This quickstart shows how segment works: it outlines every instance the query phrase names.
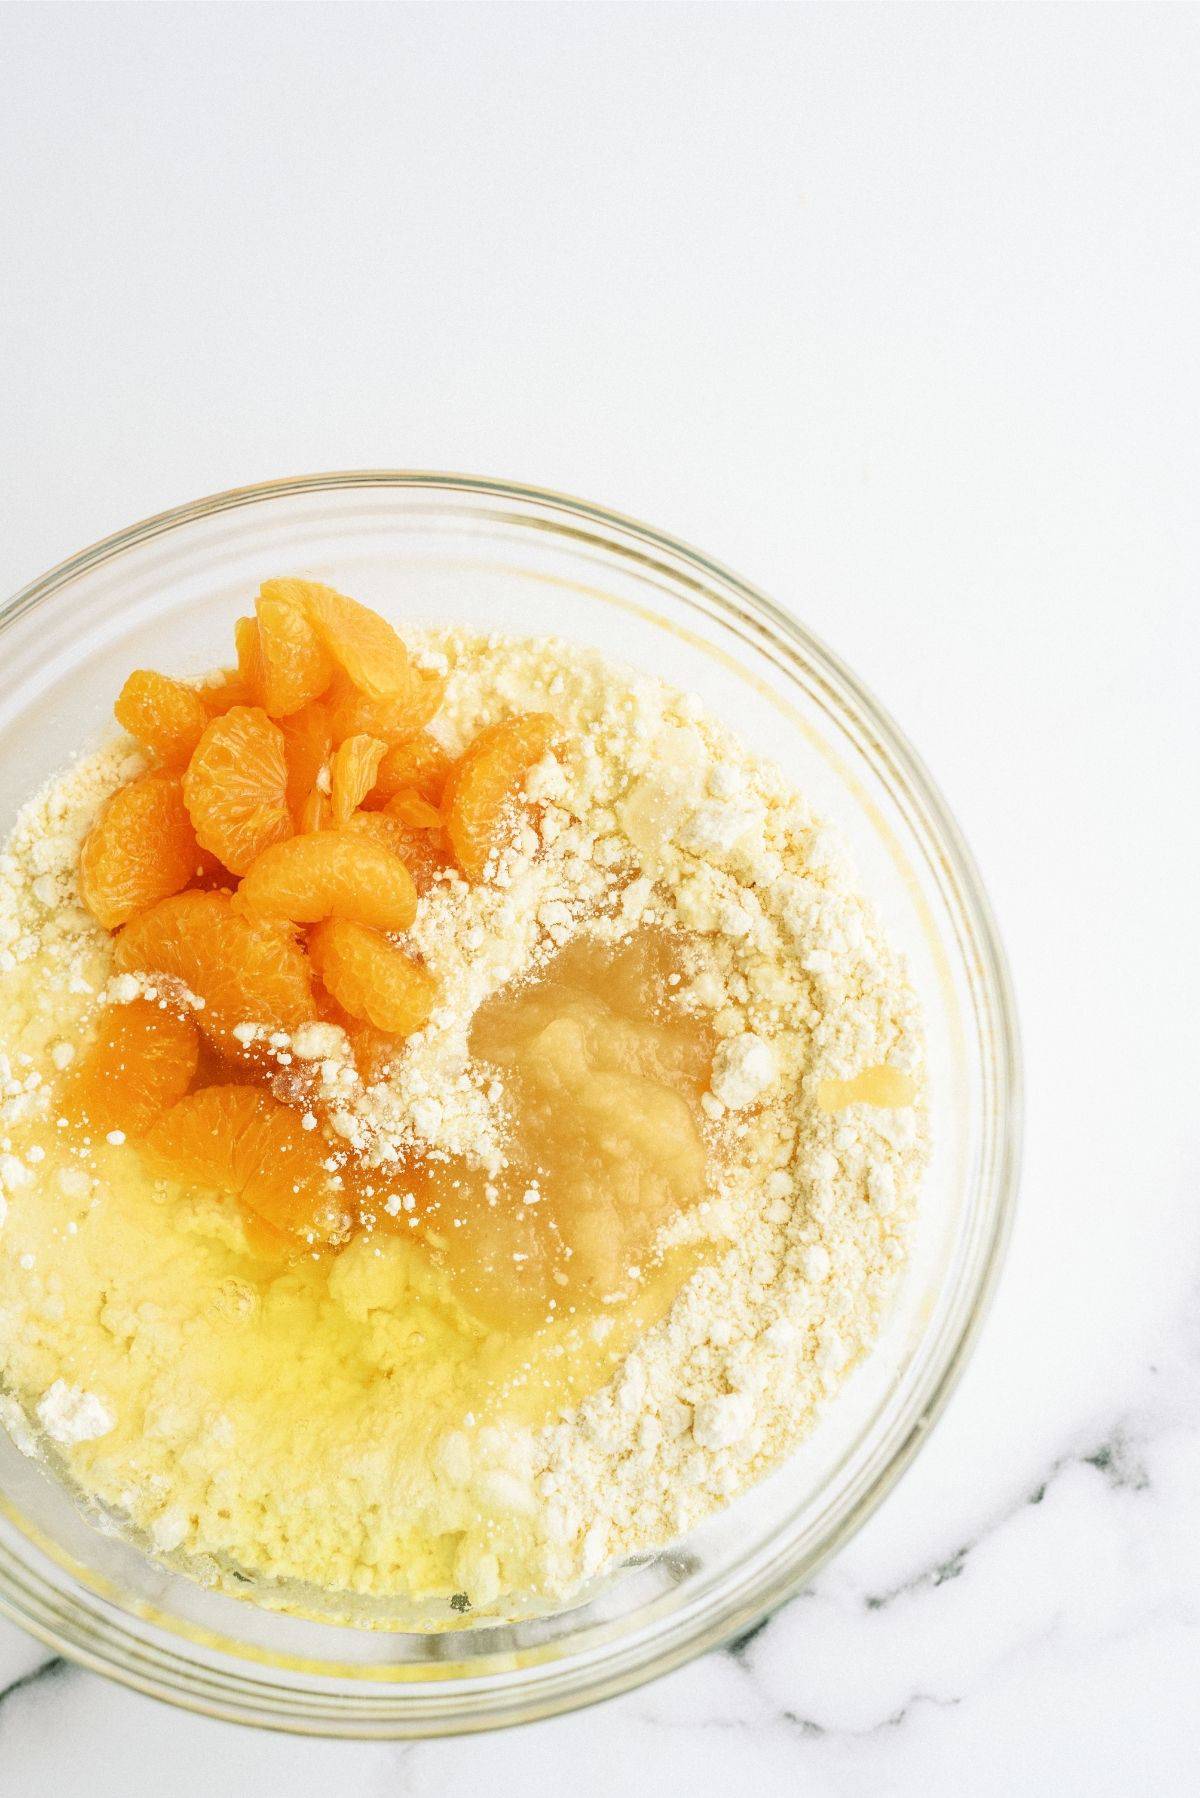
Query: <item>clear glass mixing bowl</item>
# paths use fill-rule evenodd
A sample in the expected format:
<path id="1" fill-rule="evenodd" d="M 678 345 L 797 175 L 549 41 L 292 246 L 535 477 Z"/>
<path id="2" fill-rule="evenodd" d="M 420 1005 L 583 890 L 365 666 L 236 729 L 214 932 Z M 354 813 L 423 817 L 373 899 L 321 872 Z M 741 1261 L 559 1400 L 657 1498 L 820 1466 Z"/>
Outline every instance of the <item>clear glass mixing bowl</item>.
<path id="1" fill-rule="evenodd" d="M 485 479 L 379 471 L 300 478 L 224 493 L 152 518 L 83 551 L 19 593 L 0 613 L 0 836 L 34 788 L 110 727 L 112 699 L 133 665 L 197 672 L 209 666 L 262 578 L 288 572 L 327 580 L 404 623 L 427 620 L 583 640 L 698 693 L 759 749 L 773 755 L 848 837 L 865 884 L 909 959 L 927 1018 L 935 1156 L 925 1185 L 914 1259 L 882 1339 L 802 1449 L 771 1477 L 673 1547 L 624 1567 L 577 1604 L 552 1615 L 433 1633 L 381 1631 L 303 1620 L 206 1590 L 85 1517 L 66 1491 L 0 1433 L 0 1609 L 59 1651 L 134 1687 L 174 1703 L 240 1722 L 342 1736 L 447 1734 L 537 1718 L 620 1692 L 744 1631 L 803 1584 L 879 1503 L 927 1435 L 963 1365 L 997 1275 L 1014 1200 L 1019 1128 L 1018 1046 L 1010 988 L 988 901 L 954 821 L 911 747 L 854 676 L 791 615 L 705 556 L 651 529 L 582 502 Z"/>

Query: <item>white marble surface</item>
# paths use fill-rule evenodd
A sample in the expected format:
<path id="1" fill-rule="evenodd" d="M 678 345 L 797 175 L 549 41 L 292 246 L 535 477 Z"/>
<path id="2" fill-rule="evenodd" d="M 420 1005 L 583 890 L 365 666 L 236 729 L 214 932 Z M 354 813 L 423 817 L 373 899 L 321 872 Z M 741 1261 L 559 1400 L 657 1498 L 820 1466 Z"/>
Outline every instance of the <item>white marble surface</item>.
<path id="1" fill-rule="evenodd" d="M 276 473 L 378 463 L 502 472 L 595 496 L 697 540 L 794 605 L 880 690 L 946 786 L 993 890 L 1018 980 L 1028 1055 L 1029 1127 L 1023 1203 L 1006 1275 L 982 1345 L 933 1440 L 883 1509 L 809 1591 L 748 1641 L 600 1709 L 528 1729 L 453 1743 L 353 1746 L 264 1736 L 174 1713 L 55 1660 L 10 1624 L 0 1624 L 0 1791 L 7 1797 L 238 1793 L 606 1793 L 637 1789 L 825 1794 L 1185 1794 L 1200 1785 L 1200 1266 L 1196 910 L 1197 75 L 1199 13 L 1193 8 L 314 8 L 3 8 L 0 18 L 0 196 L 1 590 L 131 519 L 201 492 Z"/>

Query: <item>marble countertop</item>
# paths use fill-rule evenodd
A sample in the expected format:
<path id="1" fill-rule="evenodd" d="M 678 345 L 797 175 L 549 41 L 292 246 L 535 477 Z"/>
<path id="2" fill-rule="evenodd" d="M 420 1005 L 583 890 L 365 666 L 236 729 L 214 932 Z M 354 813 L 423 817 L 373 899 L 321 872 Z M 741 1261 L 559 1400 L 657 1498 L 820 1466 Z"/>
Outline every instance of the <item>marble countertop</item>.
<path id="1" fill-rule="evenodd" d="M 5 8 L 0 19 L 0 153 L 22 176 L 0 193 L 6 298 L 0 345 L 0 592 L 127 521 L 206 491 L 301 468 L 388 465 L 474 468 L 584 492 L 702 544 L 796 608 L 883 695 L 942 783 L 983 867 L 1012 959 L 1025 1036 L 1029 1117 L 1022 1201 L 1007 1268 L 981 1344 L 930 1443 L 879 1512 L 805 1593 L 745 1640 L 609 1705 L 529 1728 L 453 1742 L 352 1745 L 269 1736 L 176 1713 L 58 1660 L 12 1625 L 0 1622 L 0 1791 L 8 1798 L 335 1792 L 510 1795 L 567 1784 L 578 1798 L 665 1785 L 702 1794 L 1193 1794 L 1200 1781 L 1200 1280 L 1195 777 L 1197 764 L 1196 253 L 1198 14 L 1194 8 Z"/>

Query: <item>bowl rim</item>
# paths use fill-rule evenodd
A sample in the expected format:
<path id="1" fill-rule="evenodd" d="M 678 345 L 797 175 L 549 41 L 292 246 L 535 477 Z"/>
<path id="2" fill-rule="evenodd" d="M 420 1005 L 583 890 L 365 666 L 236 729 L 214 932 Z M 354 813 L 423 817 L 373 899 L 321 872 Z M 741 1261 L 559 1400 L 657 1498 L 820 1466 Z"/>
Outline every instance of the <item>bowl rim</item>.
<path id="1" fill-rule="evenodd" d="M 402 1714 L 422 1687 L 392 1687 L 393 1715 L 357 1713 L 308 1691 L 308 1712 L 262 1709 L 252 1680 L 247 1680 L 248 1701 L 220 1695 L 230 1684 L 222 1678 L 205 1689 L 150 1662 L 146 1672 L 137 1651 L 126 1661 L 71 1637 L 43 1615 L 33 1615 L 0 1584 L 0 1612 L 58 1653 L 135 1690 L 196 1713 L 247 1725 L 294 1733 L 373 1739 L 469 1733 L 580 1710 L 658 1677 L 752 1630 L 792 1598 L 865 1523 L 904 1473 L 940 1418 L 975 1346 L 1000 1276 L 1014 1219 L 1020 1168 L 1023 1109 L 1021 1044 L 1013 985 L 991 902 L 959 825 L 925 764 L 894 719 L 843 661 L 795 615 L 722 563 L 683 539 L 615 510 L 551 489 L 492 477 L 433 470 L 365 468 L 278 478 L 227 489 L 160 511 L 95 541 L 22 586 L 0 609 L 0 631 L 69 582 L 127 551 L 183 526 L 272 500 L 356 489 L 425 490 L 539 507 L 621 536 L 716 582 L 819 667 L 871 723 L 952 873 L 979 958 L 978 975 L 992 1015 L 992 1069 L 996 1090 L 994 1141 L 986 1184 L 992 1192 L 991 1214 L 971 1304 L 939 1367 L 930 1367 L 926 1389 L 902 1440 L 816 1550 L 776 1581 L 767 1595 L 756 1594 L 687 1634 L 647 1652 L 634 1646 L 608 1671 L 593 1667 L 582 1692 L 568 1678 L 530 1700 L 518 1681 L 507 1704 L 406 1719 Z"/>

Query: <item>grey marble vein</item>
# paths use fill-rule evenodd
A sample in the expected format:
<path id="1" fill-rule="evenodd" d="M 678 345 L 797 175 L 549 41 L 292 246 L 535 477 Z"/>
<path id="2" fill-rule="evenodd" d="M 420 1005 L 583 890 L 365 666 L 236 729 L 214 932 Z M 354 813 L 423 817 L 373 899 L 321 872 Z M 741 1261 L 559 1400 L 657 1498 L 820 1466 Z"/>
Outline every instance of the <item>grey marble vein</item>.
<path id="1" fill-rule="evenodd" d="M 0 1689 L 0 1709 L 17 1694 L 43 1681 L 55 1679 L 78 1670 L 62 1655 L 54 1655 Z"/>
<path id="2" fill-rule="evenodd" d="M 836 1738 L 864 1742 L 903 1725 L 913 1711 L 925 1706 L 931 1706 L 941 1710 L 953 1709 L 963 1702 L 965 1695 L 944 1697 L 924 1691 L 916 1691 L 895 1711 L 863 1729 L 831 1727 L 786 1708 L 778 1713 L 781 1719 L 808 1738 Z"/>
<path id="3" fill-rule="evenodd" d="M 937 1590 L 959 1580 L 985 1544 L 991 1545 L 1006 1527 L 1041 1507 L 1072 1471 L 1089 1475 L 1097 1499 L 1128 1494 L 1155 1500 L 1156 1451 L 1182 1427 L 1185 1438 L 1194 1439 L 1194 1364 L 1179 1369 L 1190 1400 L 1182 1409 L 1169 1402 L 1157 1382 L 1102 1428 L 1077 1432 L 1077 1445 L 1053 1458 L 1041 1479 L 995 1509 L 993 1515 L 949 1555 L 941 1555 L 893 1586 L 882 1590 L 856 1589 L 842 1581 L 819 1580 L 786 1606 L 726 1645 L 725 1653 L 765 1707 L 764 1725 L 784 1726 L 806 1738 L 866 1744 L 901 1729 L 914 1713 L 929 1707 L 950 1711 L 970 1699 L 976 1679 L 966 1671 L 960 1686 L 950 1677 L 939 1691 L 936 1667 L 915 1665 L 913 1690 L 893 1689 L 890 1705 L 875 1718 L 830 1720 L 811 1704 L 798 1706 L 779 1690 L 778 1653 L 787 1651 L 787 1618 L 803 1633 L 806 1604 L 821 1607 L 812 1614 L 818 1634 L 829 1615 L 849 1617 L 886 1612 L 899 1598 Z M 1061 1617 L 1044 1614 L 1039 1628 L 1031 1614 L 1031 1628 L 1005 1643 L 1001 1632 L 996 1656 L 989 1659 L 989 1680 L 1061 1642 Z M 1177 1622 L 1188 1622 L 1190 1609 L 1182 1593 L 1162 1610 Z M 772 1625 L 782 1626 L 778 1643 Z M 995 1576 L 990 1562 L 986 1578 Z M 1131 1527 L 1127 1515 L 1121 1529 Z M 953 1612 L 946 1614 L 953 1630 Z"/>
<path id="4" fill-rule="evenodd" d="M 974 1549 L 1028 1506 L 1041 1504 L 1053 1483 L 1070 1468 L 1083 1465 L 1100 1473 L 1111 1488 L 1141 1491 L 1150 1489 L 1150 1477 L 1129 1430 L 1122 1422 L 1102 1437 L 1096 1446 L 1084 1452 L 1068 1452 L 1056 1458 L 1043 1479 L 1016 1501 L 1004 1507 L 976 1533 L 952 1553 L 884 1592 L 866 1594 L 863 1602 L 870 1611 L 882 1610 L 899 1598 L 922 1589 L 935 1589 L 961 1576 Z M 757 1631 L 751 1631 L 741 1642 L 749 1641 Z"/>

